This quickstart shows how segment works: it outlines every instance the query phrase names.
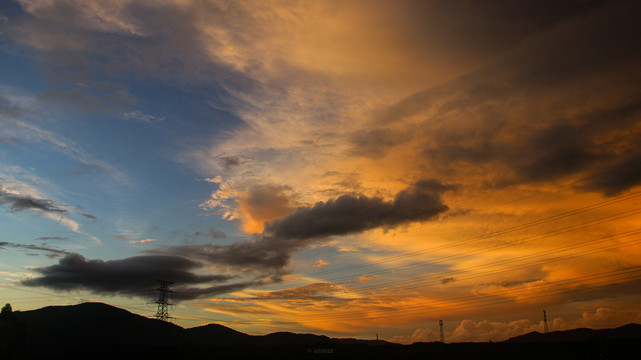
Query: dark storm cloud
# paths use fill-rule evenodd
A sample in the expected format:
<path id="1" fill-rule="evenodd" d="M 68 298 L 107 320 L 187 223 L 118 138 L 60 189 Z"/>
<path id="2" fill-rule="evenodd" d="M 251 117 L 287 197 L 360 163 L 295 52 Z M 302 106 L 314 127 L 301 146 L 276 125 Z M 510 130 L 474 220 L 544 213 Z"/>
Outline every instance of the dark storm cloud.
<path id="1" fill-rule="evenodd" d="M 146 251 L 150 254 L 166 254 L 170 253 L 204 261 L 218 267 L 228 267 L 243 272 L 257 273 L 259 278 L 270 278 L 274 281 L 280 281 L 290 258 L 290 253 L 305 244 L 285 243 L 276 239 L 258 236 L 252 239 L 226 245 L 220 245 L 211 243 L 199 245 L 186 245 Z"/>
<path id="2" fill-rule="evenodd" d="M 606 196 L 614 196 L 619 194 L 628 189 L 641 183 L 641 149 L 635 149 L 636 153 L 630 154 L 629 156 L 621 157 L 609 164 L 605 164 L 592 176 L 583 182 L 583 188 L 590 190 L 602 191 Z"/>
<path id="3" fill-rule="evenodd" d="M 450 185 L 444 185 L 435 180 L 423 180 L 416 183 L 398 193 L 393 200 L 389 201 L 374 197 L 346 195 L 324 202 L 320 202 L 311 207 L 300 207 L 291 214 L 279 219 L 266 223 L 264 233 L 246 241 L 225 245 L 210 244 L 181 246 L 148 251 L 152 253 L 170 253 L 203 260 L 218 266 L 227 266 L 244 270 L 258 272 L 265 278 L 270 277 L 272 281 L 278 281 L 285 272 L 292 253 L 313 243 L 332 236 L 339 236 L 357 233 L 377 228 L 393 228 L 401 225 L 432 220 L 449 209 L 441 200 L 441 193 L 455 188 Z"/>
<path id="4" fill-rule="evenodd" d="M 228 281 L 232 277 L 223 275 L 200 275 L 193 272 L 203 266 L 198 262 L 179 256 L 160 255 L 138 256 L 116 260 L 87 260 L 81 255 L 72 253 L 59 260 L 58 264 L 35 269 L 41 276 L 23 281 L 22 284 L 28 286 L 41 286 L 56 290 L 65 290 L 84 289 L 103 294 L 152 297 L 157 294 L 147 291 L 154 289 L 157 285 L 156 279 L 168 280 L 181 285 L 186 291 L 180 298 L 190 298 L 216 293 L 225 287 L 246 286 L 242 284 L 215 286 L 210 284 Z M 206 285 L 201 290 L 192 285 Z M 179 292 L 180 287 L 174 289 Z"/>
<path id="5" fill-rule="evenodd" d="M 292 239 L 303 240 L 313 238 L 343 235 L 360 232 L 380 227 L 390 228 L 407 223 L 427 221 L 446 211 L 448 207 L 442 203 L 440 195 L 443 191 L 453 188 L 446 186 L 435 180 L 423 180 L 398 193 L 393 201 L 385 201 L 380 198 L 362 196 L 344 195 L 326 202 L 320 202 L 311 207 L 298 208 L 295 212 L 281 219 L 274 220 L 266 224 L 264 233 L 279 239 Z"/>
<path id="6" fill-rule="evenodd" d="M 19 249 L 35 250 L 40 251 L 44 251 L 48 257 L 54 258 L 55 257 L 60 257 L 65 256 L 71 254 L 70 252 L 45 246 L 41 246 L 30 244 L 22 244 L 7 242 L 0 242 L 0 250 L 7 247 Z M 48 244 L 43 244 L 46 245 Z"/>
<path id="7" fill-rule="evenodd" d="M 632 1 L 593 2 L 577 16 L 572 10 L 567 13 L 569 17 L 537 35 L 524 40 L 520 46 L 505 54 L 490 65 L 440 86 L 416 93 L 379 114 L 371 125 L 375 129 L 359 133 L 352 138 L 353 153 L 382 158 L 400 143 L 413 143 L 417 152 L 424 155 L 424 166 L 432 173 L 465 175 L 465 169 L 500 169 L 485 174 L 501 175 L 499 179 L 488 179 L 494 184 L 524 179 L 528 181 L 551 181 L 565 176 L 578 175 L 585 180 L 577 188 L 615 195 L 641 183 L 641 176 L 634 165 L 641 155 L 641 91 L 638 85 L 641 80 L 641 25 L 636 16 L 641 10 L 641 3 Z M 545 10 L 552 16 L 553 5 Z M 404 129 L 400 136 L 397 129 Z"/>
<path id="8" fill-rule="evenodd" d="M 61 214 L 66 214 L 68 211 L 52 200 L 35 198 L 28 196 L 8 193 L 5 189 L 0 186 L 0 205 L 9 205 L 10 211 L 15 212 L 27 210 L 41 211 L 44 212 Z"/>

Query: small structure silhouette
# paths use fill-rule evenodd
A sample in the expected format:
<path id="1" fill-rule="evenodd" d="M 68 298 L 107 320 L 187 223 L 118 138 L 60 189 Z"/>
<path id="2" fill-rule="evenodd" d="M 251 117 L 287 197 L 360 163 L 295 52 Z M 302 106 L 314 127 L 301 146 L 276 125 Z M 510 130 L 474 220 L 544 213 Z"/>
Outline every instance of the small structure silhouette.
<path id="1" fill-rule="evenodd" d="M 544 329 L 544 334 L 548 334 L 549 332 L 548 322 L 547 319 L 546 310 L 543 310 Z"/>
<path id="2" fill-rule="evenodd" d="M 157 311 L 155 317 L 160 320 L 165 321 L 169 321 L 173 318 L 169 314 L 168 309 L 169 305 L 174 305 L 169 302 L 169 297 L 176 293 L 169 289 L 169 285 L 174 283 L 169 281 L 163 280 L 157 280 L 160 284 L 158 289 L 159 293 L 159 297 L 155 304 L 158 304 Z"/>
<path id="3" fill-rule="evenodd" d="M 443 320 L 439 320 L 440 334 L 440 342 L 444 343 L 445 342 L 444 335 L 443 324 Z"/>

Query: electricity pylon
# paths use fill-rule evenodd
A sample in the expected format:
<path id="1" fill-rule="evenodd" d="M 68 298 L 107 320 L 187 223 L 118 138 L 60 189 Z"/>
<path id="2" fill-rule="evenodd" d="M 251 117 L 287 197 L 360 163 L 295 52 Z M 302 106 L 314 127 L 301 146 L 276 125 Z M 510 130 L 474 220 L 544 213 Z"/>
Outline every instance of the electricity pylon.
<path id="1" fill-rule="evenodd" d="M 173 304 L 169 303 L 169 297 L 176 292 L 169 290 L 168 286 L 174 282 L 162 280 L 156 280 L 160 283 L 160 287 L 157 289 L 159 292 L 159 297 L 157 302 L 156 300 L 156 304 L 158 304 L 157 311 L 155 317 L 160 320 L 164 321 L 168 321 L 172 318 L 168 312 L 168 306 Z"/>

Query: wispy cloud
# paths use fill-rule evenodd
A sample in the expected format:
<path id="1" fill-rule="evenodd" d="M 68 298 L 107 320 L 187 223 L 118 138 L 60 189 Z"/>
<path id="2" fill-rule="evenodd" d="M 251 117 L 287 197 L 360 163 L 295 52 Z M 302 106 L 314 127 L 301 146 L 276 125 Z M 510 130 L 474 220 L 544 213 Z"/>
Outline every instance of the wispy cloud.
<path id="1" fill-rule="evenodd" d="M 150 124 L 161 122 L 164 120 L 164 117 L 159 117 L 149 114 L 143 112 L 138 110 L 133 111 L 122 112 L 117 115 L 121 118 L 127 120 L 139 122 Z"/>
<path id="2" fill-rule="evenodd" d="M 14 212 L 28 210 L 37 211 L 45 213 L 52 213 L 62 215 L 67 214 L 68 210 L 64 208 L 60 205 L 49 199 L 35 198 L 28 195 L 24 195 L 16 193 L 10 193 L 0 185 L 0 204 L 5 205 L 9 205 L 10 210 Z"/>
<path id="3" fill-rule="evenodd" d="M 0 242 L 0 249 L 8 247 L 13 248 L 19 249 L 23 249 L 35 251 L 41 251 L 45 252 L 46 256 L 52 258 L 56 258 L 63 257 L 72 253 L 67 251 L 54 248 L 49 246 L 45 246 L 46 244 L 41 246 L 30 244 L 24 244 L 8 242 Z"/>
<path id="4" fill-rule="evenodd" d="M 44 145 L 49 149 L 60 153 L 82 164 L 80 168 L 72 173 L 76 176 L 81 176 L 93 171 L 104 171 L 121 184 L 129 186 L 131 182 L 125 174 L 107 162 L 98 160 L 77 143 L 57 133 L 43 128 L 39 124 L 44 117 L 47 122 L 53 121 L 50 114 L 46 115 L 45 106 L 38 101 L 35 97 L 21 93 L 16 89 L 0 86 L 0 99 L 13 108 L 20 109 L 12 112 L 5 116 L 0 115 L 0 123 L 4 125 L 5 136 L 12 139 L 16 139 L 16 144 L 27 144 L 32 143 Z"/>
<path id="5" fill-rule="evenodd" d="M 51 198 L 39 189 L 47 187 L 42 185 L 48 183 L 44 180 L 18 167 L 4 167 L 0 176 L 0 205 L 4 205 L 9 211 L 15 213 L 26 212 L 30 212 L 41 215 L 62 224 L 74 232 L 86 235 L 99 244 L 100 240 L 94 236 L 80 231 L 80 224 L 75 220 L 71 218 L 75 215 L 79 215 L 87 219 L 96 220 L 95 216 L 88 214 L 76 212 L 81 207 L 73 206 Z"/>
<path id="6" fill-rule="evenodd" d="M 150 238 L 137 239 L 130 236 L 122 235 L 117 235 L 119 236 L 114 236 L 115 239 L 123 240 L 131 244 L 142 244 L 151 242 L 156 241 L 156 239 Z"/>

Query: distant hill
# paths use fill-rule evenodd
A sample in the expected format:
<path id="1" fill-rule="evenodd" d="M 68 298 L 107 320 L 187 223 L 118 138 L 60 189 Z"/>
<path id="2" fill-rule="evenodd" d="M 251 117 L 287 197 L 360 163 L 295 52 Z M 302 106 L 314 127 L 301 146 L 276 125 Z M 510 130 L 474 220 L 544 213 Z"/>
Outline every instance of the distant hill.
<path id="1" fill-rule="evenodd" d="M 535 332 L 512 338 L 501 343 L 418 343 L 404 346 L 383 341 L 331 338 L 321 335 L 278 332 L 262 336 L 250 335 L 216 324 L 212 324 L 186 329 L 174 324 L 144 317 L 116 307 L 100 303 L 86 303 L 72 306 L 51 306 L 35 310 L 13 312 L 10 320 L 0 318 L 0 359 L 73 359 L 119 359 L 164 358 L 177 357 L 191 360 L 200 359 L 333 359 L 466 359 L 471 358 L 518 359 L 564 359 L 568 358 L 583 359 L 594 358 L 637 359 L 626 355 L 641 339 L 641 325 L 631 324 L 615 329 L 594 330 L 588 329 L 578 329 L 542 334 Z"/>
<path id="2" fill-rule="evenodd" d="M 620 339 L 641 338 L 641 325 L 637 324 L 629 324 L 613 329 L 604 329 L 596 330 L 585 328 L 581 328 L 563 331 L 556 331 L 545 334 L 538 332 L 533 332 L 508 339 L 504 342 L 511 343 L 526 343 L 549 342 L 565 342 L 588 341 L 601 338 L 614 339 Z"/>
<path id="3" fill-rule="evenodd" d="M 67 306 L 50 306 L 35 310 L 27 311 L 17 311 L 12 314 L 27 325 L 27 343 L 36 347 L 59 346 L 72 342 L 86 344 L 152 344 L 173 343 L 182 338 L 183 328 L 174 324 L 154 319 L 147 318 L 116 307 L 101 303 L 84 303 L 79 305 Z"/>
<path id="4" fill-rule="evenodd" d="M 117 344 L 160 345 L 164 346 L 177 345 L 218 346 L 238 345 L 263 346 L 312 345 L 337 343 L 350 344 L 375 343 L 376 341 L 351 339 L 332 339 L 325 336 L 309 334 L 297 334 L 289 332 L 278 332 L 262 336 L 249 335 L 218 324 L 211 324 L 185 329 L 175 324 L 141 316 L 120 308 L 101 303 L 85 303 L 71 306 L 50 306 L 35 310 L 13 312 L 14 316 L 26 325 L 26 343 L 33 348 L 58 348 L 78 344 Z"/>
<path id="5" fill-rule="evenodd" d="M 221 345 L 240 345 L 253 341 L 253 336 L 229 328 L 218 324 L 209 324 L 207 325 L 186 329 L 185 330 L 185 342 L 192 344 Z"/>

